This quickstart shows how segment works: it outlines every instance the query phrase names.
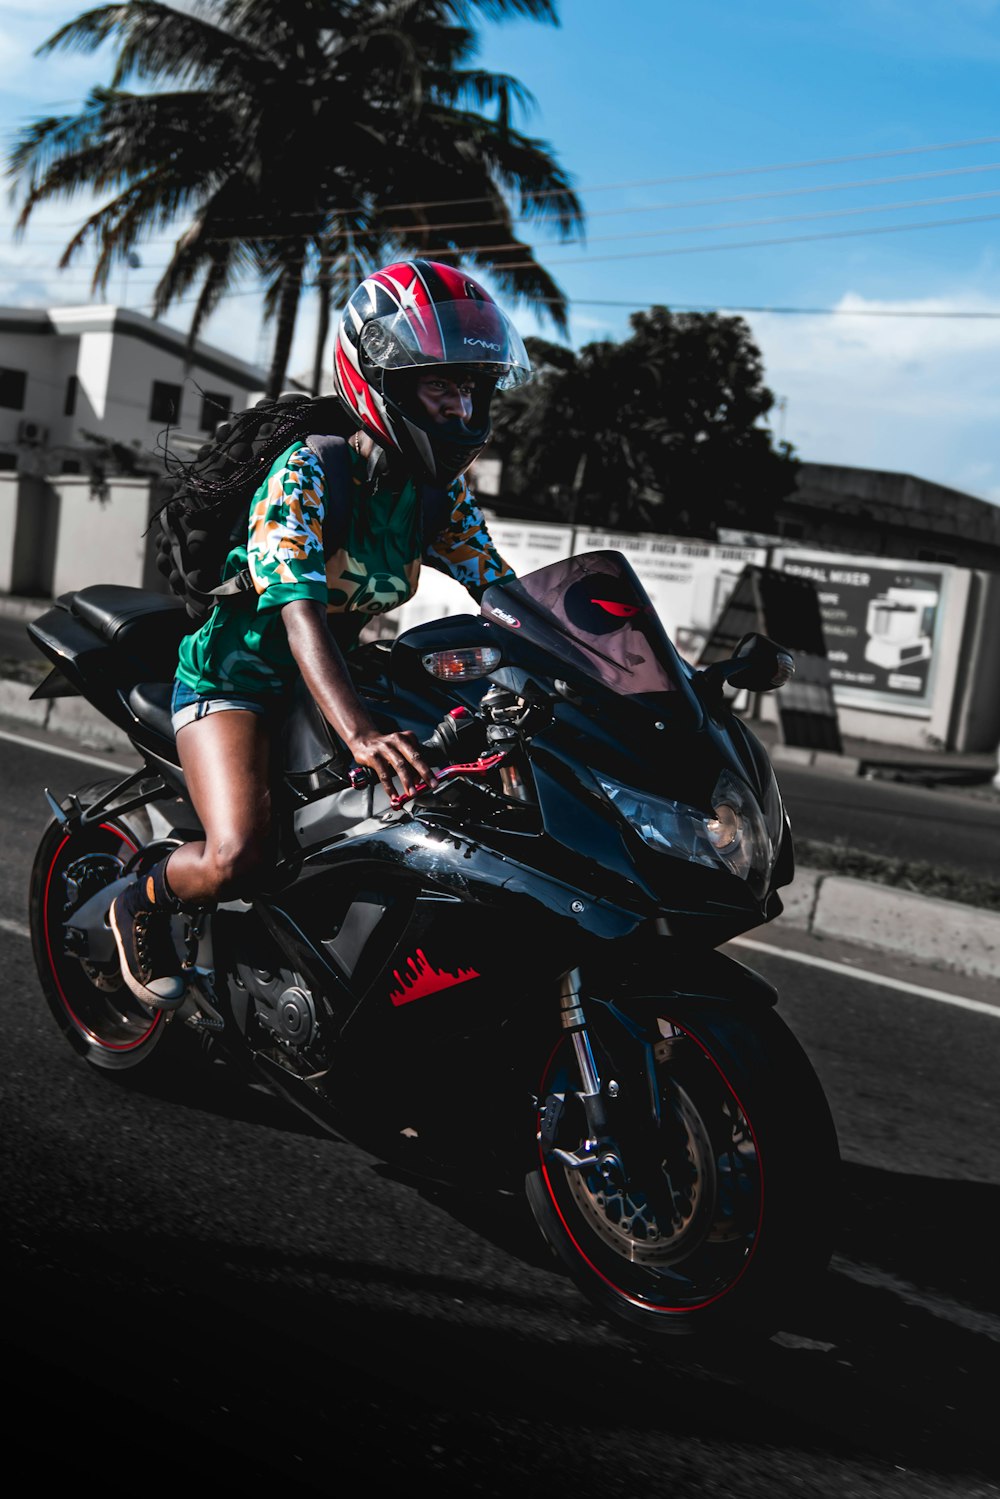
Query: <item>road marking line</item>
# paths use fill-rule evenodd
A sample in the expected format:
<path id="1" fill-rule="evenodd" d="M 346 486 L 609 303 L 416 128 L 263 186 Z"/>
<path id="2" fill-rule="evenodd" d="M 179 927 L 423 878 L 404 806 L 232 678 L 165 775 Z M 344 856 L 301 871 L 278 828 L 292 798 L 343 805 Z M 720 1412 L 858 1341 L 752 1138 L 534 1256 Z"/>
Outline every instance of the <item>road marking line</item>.
<path id="1" fill-rule="evenodd" d="M 783 958 L 830 972 L 978 1013 L 1000 1019 L 1000 1007 L 976 1000 L 915 984 L 834 961 L 742 937 L 731 938 L 731 944 L 742 946 L 754 951 Z"/>
<path id="2" fill-rule="evenodd" d="M 137 767 L 107 760 L 95 756 L 45 743 L 45 742 L 4 730 L 0 730 L 1 739 L 96 766 L 117 771 L 124 775 Z"/>
<path id="3" fill-rule="evenodd" d="M 849 1261 L 838 1255 L 833 1255 L 830 1270 L 863 1285 L 888 1292 L 904 1302 L 959 1327 L 965 1331 L 1000 1342 L 1000 1319 L 991 1314 L 966 1305 L 948 1297 L 924 1291 L 913 1284 L 871 1265 Z"/>
<path id="4" fill-rule="evenodd" d="M 25 925 L 12 920 L 0 917 L 0 931 L 6 932 L 19 937 L 30 938 L 30 929 Z"/>

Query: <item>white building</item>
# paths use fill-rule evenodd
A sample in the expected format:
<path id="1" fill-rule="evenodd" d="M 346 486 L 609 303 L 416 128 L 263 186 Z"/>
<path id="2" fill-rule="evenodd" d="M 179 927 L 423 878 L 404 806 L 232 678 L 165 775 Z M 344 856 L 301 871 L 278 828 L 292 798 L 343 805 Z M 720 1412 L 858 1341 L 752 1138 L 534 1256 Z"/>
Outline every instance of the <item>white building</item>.
<path id="1" fill-rule="evenodd" d="M 108 305 L 48 309 L 0 308 L 0 469 L 45 476 L 82 472 L 81 451 L 87 447 L 83 432 L 124 443 L 155 457 L 169 428 L 170 443 L 187 449 L 204 441 L 229 411 L 251 405 L 265 389 L 267 373 L 202 342 L 189 351 L 185 335 L 130 309 Z"/>

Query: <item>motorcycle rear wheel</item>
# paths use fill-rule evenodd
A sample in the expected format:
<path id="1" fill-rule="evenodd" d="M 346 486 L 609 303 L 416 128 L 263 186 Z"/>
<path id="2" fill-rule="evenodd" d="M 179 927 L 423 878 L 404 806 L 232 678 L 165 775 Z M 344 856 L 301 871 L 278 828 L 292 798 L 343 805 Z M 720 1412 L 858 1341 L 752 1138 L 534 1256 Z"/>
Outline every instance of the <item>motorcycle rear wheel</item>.
<path id="1" fill-rule="evenodd" d="M 570 1038 L 563 1038 L 550 1057 L 539 1091 L 537 1162 L 526 1178 L 527 1196 L 542 1234 L 577 1286 L 599 1310 L 647 1334 L 704 1337 L 774 1333 L 814 1289 L 830 1258 L 840 1162 L 835 1130 L 825 1097 L 808 1058 L 781 1019 L 769 1009 L 743 1019 L 726 1005 L 661 1000 L 656 1005 L 658 1040 L 650 1043 L 642 1069 L 630 1061 L 626 1047 L 617 1058 L 599 1054 L 609 1125 L 625 1171 L 608 1179 L 595 1167 L 571 1167 L 552 1149 L 579 1152 L 587 1135 Z M 555 1110 L 556 1130 L 543 1114 Z"/>
<path id="2" fill-rule="evenodd" d="M 29 916 L 34 959 L 42 991 L 52 1014 L 72 1048 L 89 1063 L 101 1069 L 120 1072 L 150 1065 L 155 1052 L 159 1063 L 165 1060 L 159 1051 L 169 1028 L 164 1013 L 141 1004 L 116 974 L 104 974 L 68 950 L 62 925 L 71 917 L 73 909 L 130 870 L 141 860 L 145 840 L 138 816 L 132 822 L 110 814 L 91 825 L 67 831 L 54 819 L 45 829 L 34 860 L 29 887 Z M 86 786 L 76 793 L 82 806 L 92 806 L 114 783 L 110 781 Z"/>

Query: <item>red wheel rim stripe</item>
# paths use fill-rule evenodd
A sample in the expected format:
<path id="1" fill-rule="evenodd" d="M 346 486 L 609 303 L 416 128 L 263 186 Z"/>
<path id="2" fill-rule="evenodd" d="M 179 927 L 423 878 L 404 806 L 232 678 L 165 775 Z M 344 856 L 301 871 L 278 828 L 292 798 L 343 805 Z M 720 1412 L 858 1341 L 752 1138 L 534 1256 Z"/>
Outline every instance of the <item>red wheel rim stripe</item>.
<path id="1" fill-rule="evenodd" d="M 43 899 L 45 944 L 50 973 L 55 983 L 64 1006 L 77 1028 L 95 1044 L 109 1051 L 128 1051 L 144 1042 L 162 1019 L 162 1013 L 158 1013 L 152 1020 L 147 1030 L 134 1040 L 120 1043 L 109 1043 L 96 1036 L 76 1014 L 66 996 L 56 968 L 49 928 L 49 896 L 52 880 L 59 857 L 69 839 L 67 834 L 55 852 L 46 879 Z M 117 829 L 110 825 L 100 824 L 100 830 L 109 832 L 135 853 L 138 848 Z"/>
<path id="2" fill-rule="evenodd" d="M 673 1306 L 656 1306 L 624 1290 L 599 1269 L 581 1247 L 571 1230 L 558 1203 L 544 1158 L 540 1155 L 540 1164 L 550 1201 L 570 1241 L 588 1268 L 616 1294 L 634 1306 L 658 1315 L 698 1311 L 720 1301 L 737 1286 L 746 1273 L 753 1259 L 760 1241 L 764 1206 L 764 1170 L 756 1137 L 750 1117 L 732 1085 L 713 1056 L 699 1040 L 683 1027 L 678 1026 L 680 1030 L 694 1042 L 719 1075 L 724 1085 L 736 1103 L 747 1125 L 756 1150 L 760 1188 L 760 1202 L 753 1244 L 738 1274 L 729 1284 L 715 1294 L 693 1304 Z M 543 1077 L 543 1085 L 558 1049 L 558 1043 L 550 1056 Z M 541 1115 L 539 1111 L 537 1126 L 540 1130 Z"/>

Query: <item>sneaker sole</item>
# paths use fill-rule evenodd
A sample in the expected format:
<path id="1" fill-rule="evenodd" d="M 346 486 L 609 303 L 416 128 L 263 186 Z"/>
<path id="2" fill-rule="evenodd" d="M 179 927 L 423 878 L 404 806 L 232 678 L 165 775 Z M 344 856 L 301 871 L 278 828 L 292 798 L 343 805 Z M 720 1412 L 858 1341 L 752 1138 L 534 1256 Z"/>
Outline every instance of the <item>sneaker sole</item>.
<path id="1" fill-rule="evenodd" d="M 184 1001 L 187 991 L 186 983 L 177 996 L 165 998 L 159 996 L 141 984 L 134 977 L 127 961 L 122 940 L 115 917 L 113 901 L 109 910 L 109 922 L 114 936 L 119 958 L 121 977 L 134 996 L 147 1006 L 164 1010 L 172 1010 L 178 1008 Z"/>

